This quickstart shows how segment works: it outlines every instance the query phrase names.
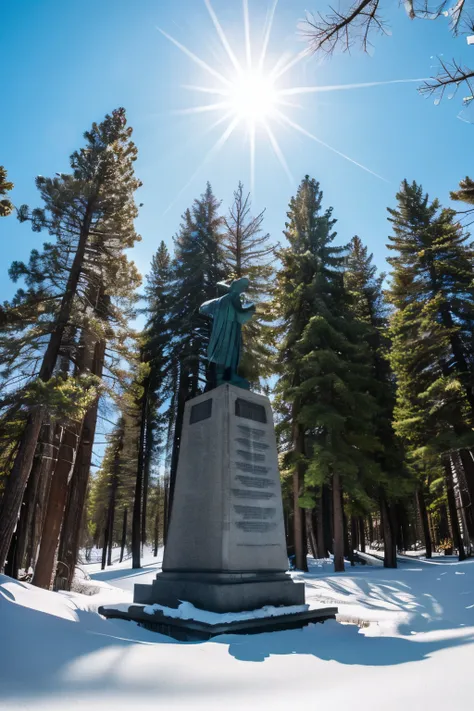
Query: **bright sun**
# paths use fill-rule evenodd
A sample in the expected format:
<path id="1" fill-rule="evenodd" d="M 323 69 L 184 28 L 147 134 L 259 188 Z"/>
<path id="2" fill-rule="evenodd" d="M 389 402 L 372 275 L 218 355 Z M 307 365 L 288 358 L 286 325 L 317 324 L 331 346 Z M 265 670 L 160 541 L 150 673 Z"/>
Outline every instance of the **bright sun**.
<path id="1" fill-rule="evenodd" d="M 273 82 L 269 76 L 265 76 L 262 72 L 254 70 L 248 70 L 238 77 L 229 90 L 229 108 L 235 116 L 247 121 L 251 124 L 264 123 L 266 119 L 270 118 L 274 115 L 278 101 L 278 96 Z"/>
<path id="2" fill-rule="evenodd" d="M 178 111 L 177 113 L 191 114 L 214 111 L 218 118 L 209 124 L 208 130 L 212 130 L 221 124 L 225 124 L 225 129 L 205 157 L 203 163 L 192 176 L 181 192 L 192 182 L 204 163 L 211 159 L 223 146 L 239 125 L 243 126 L 247 135 L 250 154 L 250 183 L 252 193 L 254 189 L 257 127 L 264 130 L 258 132 L 259 139 L 266 134 L 274 153 L 289 177 L 293 181 L 290 171 L 274 130 L 282 125 L 301 134 L 379 179 L 386 180 L 367 167 L 322 140 L 291 118 L 291 110 L 300 107 L 292 102 L 293 97 L 325 91 L 336 91 L 388 84 L 409 82 L 418 80 L 394 80 L 334 86 L 297 86 L 281 87 L 280 78 L 306 57 L 310 51 L 306 48 L 294 56 L 283 54 L 271 68 L 266 67 L 267 51 L 278 0 L 269 0 L 269 9 L 262 37 L 262 42 L 259 52 L 252 47 L 249 8 L 249 0 L 242 0 L 244 25 L 244 56 L 237 57 L 217 17 L 210 0 L 203 0 L 231 66 L 210 65 L 184 45 L 160 28 L 161 33 L 202 69 L 215 79 L 212 84 L 186 86 L 186 88 L 215 98 L 211 102 Z"/>

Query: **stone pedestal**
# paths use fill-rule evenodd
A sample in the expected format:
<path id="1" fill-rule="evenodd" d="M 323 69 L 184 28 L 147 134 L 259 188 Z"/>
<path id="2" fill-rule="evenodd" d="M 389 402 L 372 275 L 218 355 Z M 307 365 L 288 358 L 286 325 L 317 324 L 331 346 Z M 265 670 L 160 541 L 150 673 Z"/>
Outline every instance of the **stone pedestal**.
<path id="1" fill-rule="evenodd" d="M 175 607 L 184 599 L 197 607 L 217 612 L 252 610 L 267 605 L 292 605 L 304 603 L 304 583 L 294 583 L 286 572 L 288 567 L 278 462 L 272 413 L 269 398 L 225 384 L 186 403 L 173 506 L 163 564 L 163 572 L 158 574 L 152 585 L 135 585 L 134 602 L 145 604 L 155 603 Z"/>

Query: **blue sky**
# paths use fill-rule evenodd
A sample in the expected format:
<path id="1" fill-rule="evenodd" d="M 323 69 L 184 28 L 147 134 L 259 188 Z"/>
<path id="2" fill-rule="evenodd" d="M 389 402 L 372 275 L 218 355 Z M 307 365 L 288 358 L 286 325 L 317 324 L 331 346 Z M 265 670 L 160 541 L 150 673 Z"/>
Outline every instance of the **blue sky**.
<path id="1" fill-rule="evenodd" d="M 82 132 L 116 106 L 125 106 L 139 152 L 136 170 L 144 184 L 136 199 L 144 203 L 137 225 L 143 239 L 132 256 L 144 274 L 161 238 L 170 244 L 183 212 L 210 181 L 225 209 L 239 180 L 250 186 L 248 148 L 243 130 L 237 130 L 218 154 L 201 169 L 192 183 L 183 190 L 224 128 L 205 133 L 218 114 L 180 115 L 172 112 L 214 98 L 196 95 L 180 87 L 184 84 L 213 84 L 212 79 L 157 31 L 158 25 L 216 68 L 228 63 L 202 0 L 87 0 L 64 2 L 57 0 L 11 0 L 3 4 L 0 37 L 2 72 L 0 124 L 0 160 L 15 183 L 13 198 L 17 204 L 39 205 L 33 177 L 68 170 L 68 155 L 82 144 Z M 304 108 L 292 110 L 291 117 L 319 138 L 385 178 L 383 182 L 307 138 L 285 128 L 274 129 L 295 180 L 291 183 L 272 152 L 267 140 L 258 135 L 254 211 L 266 208 L 265 226 L 275 241 L 281 239 L 288 202 L 301 178 L 307 173 L 321 181 L 325 205 L 333 205 L 340 243 L 358 233 L 374 253 L 378 266 L 384 270 L 388 229 L 386 207 L 394 204 L 397 187 L 404 177 L 421 181 L 428 192 L 445 202 L 461 178 L 473 171 L 471 143 L 474 127 L 457 119 L 463 94 L 438 106 L 419 96 L 413 83 L 311 95 L 299 99 Z M 391 37 L 376 37 L 373 57 L 356 51 L 322 62 L 313 57 L 301 62 L 284 78 L 288 85 L 326 85 L 429 77 L 440 54 L 474 63 L 474 49 L 466 46 L 465 38 L 451 39 L 445 19 L 434 22 L 410 21 L 396 3 L 384 15 L 393 28 Z M 296 28 L 306 9 L 324 11 L 329 0 L 279 0 L 268 55 L 269 67 L 284 50 L 298 53 L 304 46 Z M 15 291 L 6 273 L 12 259 L 27 259 L 30 250 L 47 239 L 12 219 L 0 220 L 2 259 L 0 270 L 0 298 L 8 298 Z M 241 0 L 212 0 L 214 8 L 239 58 L 245 56 Z M 257 46 L 270 0 L 249 0 L 252 33 Z"/>

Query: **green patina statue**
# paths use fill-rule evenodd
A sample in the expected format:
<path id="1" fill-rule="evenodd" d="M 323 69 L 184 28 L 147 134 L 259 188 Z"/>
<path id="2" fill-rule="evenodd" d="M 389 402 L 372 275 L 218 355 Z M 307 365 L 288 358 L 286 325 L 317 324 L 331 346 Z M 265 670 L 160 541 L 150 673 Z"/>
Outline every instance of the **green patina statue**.
<path id="1" fill-rule="evenodd" d="M 245 389 L 249 389 L 249 383 L 237 373 L 240 359 L 242 342 L 241 331 L 242 325 L 251 319 L 255 312 L 255 305 L 251 302 L 247 302 L 242 295 L 248 288 L 249 282 L 248 278 L 242 277 L 230 283 L 221 282 L 217 285 L 223 288 L 228 292 L 223 296 L 203 303 L 200 308 L 201 313 L 213 319 L 212 330 L 207 354 L 209 362 L 216 364 L 216 376 L 217 386 L 227 382 Z"/>

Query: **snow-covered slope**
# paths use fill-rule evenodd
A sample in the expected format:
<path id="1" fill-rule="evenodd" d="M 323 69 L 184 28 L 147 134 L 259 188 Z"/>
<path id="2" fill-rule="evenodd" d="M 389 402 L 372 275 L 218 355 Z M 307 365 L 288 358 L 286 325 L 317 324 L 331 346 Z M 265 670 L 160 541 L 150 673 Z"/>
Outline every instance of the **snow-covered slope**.
<path id="1" fill-rule="evenodd" d="M 123 621 L 106 621 L 94 612 L 98 604 L 130 601 L 133 583 L 149 575 L 152 579 L 160 565 L 151 560 L 143 570 L 132 571 L 123 565 L 101 572 L 91 570 L 93 579 L 101 581 L 100 594 L 91 596 L 48 592 L 0 576 L 0 709 L 9 711 L 130 710 L 259 709 L 350 709 L 354 711 L 382 708 L 387 711 L 416 709 L 422 711 L 462 711 L 472 707 L 472 670 L 474 663 L 474 561 L 459 564 L 448 558 L 429 563 L 415 561 L 395 571 L 362 567 L 335 576 L 327 564 L 314 562 L 306 579 L 308 603 L 339 604 L 341 622 L 331 621 L 299 630 L 244 636 L 225 636 L 206 643 L 180 643 Z M 347 622 L 360 621 L 362 627 Z"/>

